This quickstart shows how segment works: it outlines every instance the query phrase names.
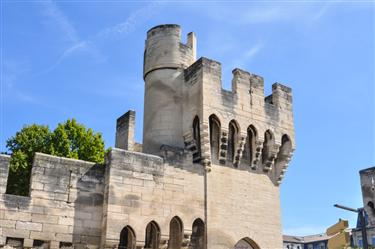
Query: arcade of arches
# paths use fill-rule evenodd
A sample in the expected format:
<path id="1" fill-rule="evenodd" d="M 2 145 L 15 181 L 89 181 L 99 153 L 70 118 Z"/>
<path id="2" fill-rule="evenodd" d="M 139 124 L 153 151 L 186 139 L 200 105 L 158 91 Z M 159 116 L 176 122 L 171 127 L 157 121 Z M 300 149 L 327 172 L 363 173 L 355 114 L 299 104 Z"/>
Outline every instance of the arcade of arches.
<path id="1" fill-rule="evenodd" d="M 175 216 L 170 222 L 170 229 L 168 243 L 168 249 L 180 249 L 184 248 L 193 249 L 205 249 L 206 242 L 205 241 L 205 225 L 203 221 L 199 218 L 194 221 L 192 227 L 192 233 L 189 241 L 187 244 L 184 240 L 183 223 L 179 217 Z M 119 244 L 118 249 L 136 249 L 140 248 L 147 249 L 159 249 L 161 245 L 161 231 L 159 225 L 154 221 L 150 221 L 146 227 L 145 240 L 144 245 L 141 245 L 141 247 L 136 243 L 137 239 L 133 229 L 129 226 L 124 227 L 120 234 L 120 240 Z"/>
<path id="2" fill-rule="evenodd" d="M 169 238 L 167 245 L 167 249 L 206 249 L 205 232 L 205 225 L 203 221 L 199 218 L 194 221 L 192 227 L 192 232 L 189 243 L 185 243 L 184 240 L 183 223 L 179 217 L 176 216 L 171 219 L 170 223 L 170 227 Z M 158 225 L 155 221 L 150 221 L 146 227 L 146 230 L 144 246 L 143 245 L 137 246 L 136 240 L 136 236 L 133 229 L 129 226 L 125 226 L 121 232 L 120 237 L 120 241 L 118 249 L 153 249 L 166 248 L 161 246 L 160 238 L 162 234 Z M 248 238 L 243 238 L 235 244 L 233 248 L 229 249 L 260 249 L 255 242 Z"/>

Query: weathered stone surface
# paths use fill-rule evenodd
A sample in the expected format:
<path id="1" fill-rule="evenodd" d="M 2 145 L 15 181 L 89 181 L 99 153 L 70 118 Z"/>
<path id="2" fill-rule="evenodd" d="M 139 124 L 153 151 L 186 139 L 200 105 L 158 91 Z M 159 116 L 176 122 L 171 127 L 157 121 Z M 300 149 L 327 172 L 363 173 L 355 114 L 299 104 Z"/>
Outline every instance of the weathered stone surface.
<path id="1" fill-rule="evenodd" d="M 30 246 L 34 240 L 46 241 L 51 248 L 98 248 L 118 248 L 121 234 L 126 235 L 137 248 L 152 247 L 146 244 L 145 238 L 159 233 L 159 249 L 174 245 L 182 244 L 182 248 L 228 249 L 236 246 L 254 248 L 282 248 L 279 183 L 281 183 L 295 147 L 291 89 L 278 83 L 273 84 L 271 96 L 264 97 L 264 82 L 262 77 L 239 69 L 233 69 L 232 91 L 224 90 L 221 85 L 221 63 L 205 58 L 196 59 L 196 41 L 193 33 L 188 34 L 187 44 L 181 42 L 179 25 L 162 25 L 151 29 L 147 34 L 144 69 L 145 89 L 145 101 L 143 145 L 137 145 L 134 140 L 135 114 L 132 110 L 117 120 L 116 137 L 116 147 L 107 154 L 105 166 L 83 161 L 36 153 L 32 169 L 30 197 L 5 195 L 10 156 L 0 155 L 0 246 L 4 244 L 7 237 L 22 238 L 25 246 Z M 373 198 L 373 192 L 369 192 L 363 187 L 369 198 Z"/>

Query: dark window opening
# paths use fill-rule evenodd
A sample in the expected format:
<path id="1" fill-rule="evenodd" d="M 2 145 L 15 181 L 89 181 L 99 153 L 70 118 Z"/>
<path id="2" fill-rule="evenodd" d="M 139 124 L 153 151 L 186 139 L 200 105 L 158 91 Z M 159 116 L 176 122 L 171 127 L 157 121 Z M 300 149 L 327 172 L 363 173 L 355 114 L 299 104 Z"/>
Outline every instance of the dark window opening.
<path id="1" fill-rule="evenodd" d="M 274 144 L 274 139 L 272 134 L 268 129 L 265 133 L 264 137 L 264 141 L 262 151 L 262 163 L 264 164 L 268 160 L 270 156 L 270 152 L 271 148 Z"/>
<path id="2" fill-rule="evenodd" d="M 220 139 L 221 127 L 220 122 L 216 116 L 215 115 L 211 115 L 209 118 L 210 139 L 211 159 L 214 161 L 218 159 L 219 158 L 220 144 Z"/>
<path id="3" fill-rule="evenodd" d="M 133 230 L 130 226 L 127 226 L 123 228 L 120 234 L 120 242 L 118 248 L 119 249 L 135 249 L 136 247 L 136 238 L 135 234 Z"/>
<path id="4" fill-rule="evenodd" d="M 48 249 L 50 247 L 49 242 L 49 241 L 38 240 L 34 240 L 33 243 L 33 249 Z"/>
<path id="5" fill-rule="evenodd" d="M 201 158 L 201 146 L 200 129 L 200 125 L 198 116 L 197 115 L 194 119 L 193 124 L 193 138 L 195 141 L 196 147 L 196 151 L 193 155 L 193 161 L 195 162 L 199 162 Z"/>
<path id="6" fill-rule="evenodd" d="M 238 135 L 239 131 L 238 127 L 234 121 L 232 121 L 229 123 L 228 142 L 227 158 L 230 162 L 234 162 L 235 157 L 237 148 L 238 140 Z"/>
<path id="7" fill-rule="evenodd" d="M 159 248 L 160 240 L 160 231 L 159 227 L 156 222 L 152 221 L 147 225 L 146 230 L 145 241 L 145 245 L 144 249 L 157 249 Z"/>
<path id="8" fill-rule="evenodd" d="M 60 242 L 59 247 L 60 248 L 69 249 L 67 248 L 72 249 L 74 248 L 72 243 L 70 242 Z"/>
<path id="9" fill-rule="evenodd" d="M 255 158 L 256 146 L 256 138 L 257 134 L 256 133 L 256 129 L 252 125 L 248 128 L 247 132 L 247 136 L 245 146 L 243 153 L 243 160 L 250 166 L 252 166 L 252 164 Z"/>
<path id="10" fill-rule="evenodd" d="M 170 231 L 169 236 L 168 249 L 181 249 L 183 236 L 183 226 L 181 220 L 177 217 L 175 217 L 171 220 L 170 225 Z"/>
<path id="11" fill-rule="evenodd" d="M 23 248 L 24 239 L 22 238 L 7 237 L 6 240 L 6 245 L 10 246 L 14 248 L 21 249 Z"/>
<path id="12" fill-rule="evenodd" d="M 200 219 L 199 218 L 194 221 L 192 229 L 191 242 L 191 249 L 204 249 L 206 248 L 205 233 L 205 226 L 204 222 Z"/>

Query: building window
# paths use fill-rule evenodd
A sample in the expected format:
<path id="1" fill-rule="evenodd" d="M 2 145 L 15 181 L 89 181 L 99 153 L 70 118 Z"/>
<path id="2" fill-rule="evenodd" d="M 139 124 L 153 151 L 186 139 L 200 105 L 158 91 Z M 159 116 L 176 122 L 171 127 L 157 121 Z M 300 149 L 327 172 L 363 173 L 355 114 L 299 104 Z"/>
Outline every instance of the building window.
<path id="1" fill-rule="evenodd" d="M 250 125 L 247 130 L 247 136 L 245 146 L 243 153 L 243 160 L 251 167 L 254 160 L 255 155 L 256 139 L 257 134 L 254 126 Z"/>
<path id="2" fill-rule="evenodd" d="M 266 164 L 270 157 L 271 148 L 272 149 L 273 147 L 275 142 L 274 141 L 274 137 L 270 130 L 265 131 L 264 140 L 262 151 L 262 164 Z"/>
<path id="3" fill-rule="evenodd" d="M 193 222 L 191 239 L 189 248 L 194 249 L 204 249 L 205 247 L 206 242 L 205 241 L 205 226 L 204 222 L 200 219 L 198 218 Z"/>
<path id="4" fill-rule="evenodd" d="M 183 234 L 183 228 L 182 221 L 177 216 L 173 218 L 170 223 L 170 231 L 169 236 L 168 249 L 180 249 L 182 244 Z"/>
<path id="5" fill-rule="evenodd" d="M 134 231 L 130 226 L 127 226 L 121 231 L 120 236 L 120 242 L 118 248 L 119 249 L 135 249 L 136 247 L 136 239 Z"/>
<path id="6" fill-rule="evenodd" d="M 199 162 L 199 161 L 201 158 L 201 144 L 200 129 L 200 125 L 198 116 L 197 115 L 194 119 L 193 124 L 193 137 L 195 141 L 196 147 L 196 151 L 193 156 L 194 160 L 194 162 Z"/>
<path id="7" fill-rule="evenodd" d="M 228 153 L 227 155 L 228 161 L 233 162 L 234 162 L 235 156 L 237 150 L 238 138 L 239 130 L 237 125 L 235 121 L 231 121 L 229 124 L 228 143 Z"/>
<path id="8" fill-rule="evenodd" d="M 160 240 L 160 229 L 158 225 L 155 221 L 149 222 L 146 228 L 145 240 L 145 244 L 144 248 L 151 249 L 157 249 L 159 248 Z"/>
<path id="9" fill-rule="evenodd" d="M 284 134 L 282 137 L 281 141 L 281 145 L 278 152 L 277 157 L 275 161 L 275 166 L 277 170 L 281 171 L 283 166 L 285 166 L 290 158 L 290 155 L 292 151 L 292 144 L 290 139 L 288 135 Z"/>
<path id="10" fill-rule="evenodd" d="M 221 128 L 219 119 L 214 115 L 211 115 L 209 118 L 210 139 L 210 143 L 211 155 L 212 160 L 214 160 L 218 159 L 219 155 L 220 140 L 220 136 Z"/>
<path id="11" fill-rule="evenodd" d="M 362 239 L 358 239 L 358 247 L 363 247 L 363 243 Z"/>

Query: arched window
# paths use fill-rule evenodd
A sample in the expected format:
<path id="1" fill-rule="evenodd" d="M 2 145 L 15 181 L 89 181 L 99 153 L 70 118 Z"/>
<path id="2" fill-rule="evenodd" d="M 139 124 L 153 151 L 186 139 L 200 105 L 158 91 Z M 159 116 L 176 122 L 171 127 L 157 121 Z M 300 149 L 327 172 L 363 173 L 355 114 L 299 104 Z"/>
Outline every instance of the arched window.
<path id="1" fill-rule="evenodd" d="M 183 236 L 183 227 L 182 222 L 177 216 L 173 218 L 172 219 L 170 223 L 170 231 L 169 236 L 168 249 L 181 249 L 182 242 Z"/>
<path id="2" fill-rule="evenodd" d="M 238 248 L 245 249 L 259 249 L 259 247 L 254 241 L 249 238 L 245 237 L 247 238 L 244 238 L 237 242 L 236 245 L 232 248 L 235 249 L 240 249 Z M 289 245 L 288 248 L 289 249 Z"/>
<path id="3" fill-rule="evenodd" d="M 244 162 L 248 163 L 249 166 L 251 166 L 255 156 L 256 144 L 257 135 L 255 127 L 252 125 L 250 125 L 247 130 L 247 136 L 245 146 L 243 153 L 243 156 Z"/>
<path id="4" fill-rule="evenodd" d="M 231 162 L 235 161 L 234 160 L 237 148 L 238 141 L 238 137 L 239 129 L 235 121 L 232 120 L 229 124 L 228 141 L 227 159 Z"/>
<path id="5" fill-rule="evenodd" d="M 191 246 L 188 248 L 195 249 L 204 249 L 206 248 L 205 233 L 205 226 L 204 222 L 200 219 L 198 217 L 193 223 L 192 229 L 191 242 L 190 240 Z"/>
<path id="6" fill-rule="evenodd" d="M 154 221 L 152 221 L 147 225 L 146 230 L 145 241 L 145 245 L 144 249 L 157 249 L 159 248 L 160 240 L 160 229 L 156 222 Z"/>
<path id="7" fill-rule="evenodd" d="M 275 167 L 277 168 L 278 172 L 282 169 L 280 168 L 287 163 L 288 163 L 289 158 L 292 150 L 292 146 L 291 141 L 288 135 L 284 134 L 282 137 L 281 141 L 281 145 L 275 161 Z"/>
<path id="8" fill-rule="evenodd" d="M 288 135 L 284 134 L 282 137 L 282 142 L 281 140 L 282 146 L 281 144 L 280 152 L 284 155 L 282 156 L 287 156 L 291 151 L 292 150 L 292 146 L 290 138 L 289 139 Z"/>
<path id="9" fill-rule="evenodd" d="M 193 156 L 194 162 L 198 162 L 200 160 L 201 156 L 201 147 L 200 130 L 200 125 L 198 116 L 197 115 L 194 119 L 193 124 L 193 139 L 195 140 L 196 146 L 196 151 Z"/>
<path id="10" fill-rule="evenodd" d="M 211 115 L 209 118 L 210 139 L 211 156 L 212 160 L 217 160 L 219 157 L 220 140 L 221 126 L 219 119 L 214 115 Z"/>
<path id="11" fill-rule="evenodd" d="M 136 237 L 134 231 L 130 226 L 127 226 L 123 228 L 120 234 L 120 242 L 118 248 L 119 249 L 135 249 L 136 247 Z"/>
<path id="12" fill-rule="evenodd" d="M 262 162 L 263 164 L 267 161 L 270 156 L 270 152 L 271 148 L 274 144 L 274 139 L 273 135 L 270 130 L 267 130 L 265 133 L 264 141 L 263 145 L 262 154 Z"/>

